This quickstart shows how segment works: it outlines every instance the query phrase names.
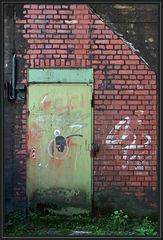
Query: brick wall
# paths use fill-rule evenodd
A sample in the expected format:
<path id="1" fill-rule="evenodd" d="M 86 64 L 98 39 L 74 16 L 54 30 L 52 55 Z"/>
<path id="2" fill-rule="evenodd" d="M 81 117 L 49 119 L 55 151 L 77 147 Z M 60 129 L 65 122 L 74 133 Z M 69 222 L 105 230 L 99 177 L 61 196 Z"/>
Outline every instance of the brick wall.
<path id="1" fill-rule="evenodd" d="M 26 48 L 17 51 L 19 61 L 24 61 L 24 66 L 22 76 L 20 83 L 27 84 L 27 68 L 94 68 L 94 91 L 95 95 L 94 118 L 94 142 L 100 144 L 100 150 L 96 155 L 94 159 L 94 191 L 105 191 L 114 188 L 127 193 L 132 193 L 139 197 L 146 197 L 146 191 L 152 193 L 157 192 L 157 137 L 156 76 L 154 72 L 150 70 L 146 63 L 137 56 L 133 48 L 124 43 L 122 39 L 113 32 L 111 28 L 107 25 L 84 4 L 60 5 L 44 5 L 28 4 L 23 7 L 23 17 L 17 16 L 16 22 L 17 34 L 22 36 L 26 43 Z M 25 154 L 26 144 L 24 139 L 23 146 L 16 154 Z M 22 113 L 25 129 L 26 127 L 26 105 Z M 22 170 L 22 177 L 26 174 Z"/>

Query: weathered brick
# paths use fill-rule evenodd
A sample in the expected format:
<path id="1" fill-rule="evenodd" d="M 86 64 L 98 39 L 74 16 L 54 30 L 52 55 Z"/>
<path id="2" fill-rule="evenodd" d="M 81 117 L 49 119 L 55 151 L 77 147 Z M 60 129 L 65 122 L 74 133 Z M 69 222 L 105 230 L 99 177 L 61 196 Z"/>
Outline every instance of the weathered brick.
<path id="1" fill-rule="evenodd" d="M 53 9 L 54 7 L 54 5 L 46 5 L 46 9 Z"/>
<path id="2" fill-rule="evenodd" d="M 149 93 L 149 91 L 147 90 L 135 90 L 135 94 L 140 95 L 148 95 Z"/>
<path id="3" fill-rule="evenodd" d="M 43 10 L 43 14 L 47 15 L 45 14 L 49 15 L 47 14 L 53 14 L 51 15 L 57 14 L 57 11 L 55 10 Z"/>
<path id="4" fill-rule="evenodd" d="M 40 54 L 41 52 L 41 50 L 37 50 L 31 49 L 33 50 L 29 50 L 28 49 L 27 54 L 31 55 L 29 54 Z"/>
<path id="5" fill-rule="evenodd" d="M 38 15 L 42 13 L 42 10 L 28 10 L 28 14 L 34 15 L 38 14 Z"/>
<path id="6" fill-rule="evenodd" d="M 123 44 L 123 41 L 118 39 L 114 40 L 110 40 L 110 44 Z"/>
<path id="7" fill-rule="evenodd" d="M 127 186 L 137 186 L 135 187 L 140 186 L 142 185 L 141 182 L 127 182 Z"/>
<path id="8" fill-rule="evenodd" d="M 100 44 L 109 44 L 110 43 L 109 40 L 105 39 L 107 40 L 97 40 L 99 39 L 95 40 L 95 43 Z"/>
<path id="9" fill-rule="evenodd" d="M 110 64 L 123 65 L 124 63 L 124 61 L 122 60 L 117 61 L 119 60 L 112 60 L 111 62 L 110 60 Z"/>
<path id="10" fill-rule="evenodd" d="M 125 74 L 123 75 L 128 74 L 132 74 L 132 70 L 121 70 L 120 69 L 119 74 Z"/>
<path id="11" fill-rule="evenodd" d="M 30 8 L 33 9 L 38 9 L 38 5 L 34 4 L 31 4 Z"/>
<path id="12" fill-rule="evenodd" d="M 147 74 L 147 70 L 134 70 L 133 73 L 136 74 L 141 74 L 142 75 Z"/>
<path id="13" fill-rule="evenodd" d="M 139 60 L 139 57 L 138 56 L 134 54 L 135 55 L 129 55 L 129 59 Z"/>
<path id="14" fill-rule="evenodd" d="M 141 62 L 138 60 L 127 60 L 126 59 L 125 64 L 130 65 L 137 65 Z"/>

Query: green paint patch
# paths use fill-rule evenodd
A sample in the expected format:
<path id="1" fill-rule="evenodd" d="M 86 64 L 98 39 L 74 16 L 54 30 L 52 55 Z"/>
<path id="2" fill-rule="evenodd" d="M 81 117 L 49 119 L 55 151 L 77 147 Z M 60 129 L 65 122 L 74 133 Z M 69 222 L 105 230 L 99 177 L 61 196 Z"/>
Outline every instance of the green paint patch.
<path id="1" fill-rule="evenodd" d="M 29 69 L 28 72 L 28 78 L 29 82 L 52 82 L 52 83 L 56 82 L 73 83 L 73 82 L 78 83 L 92 83 L 93 81 L 93 69 L 74 69 L 70 68 L 72 69 Z"/>

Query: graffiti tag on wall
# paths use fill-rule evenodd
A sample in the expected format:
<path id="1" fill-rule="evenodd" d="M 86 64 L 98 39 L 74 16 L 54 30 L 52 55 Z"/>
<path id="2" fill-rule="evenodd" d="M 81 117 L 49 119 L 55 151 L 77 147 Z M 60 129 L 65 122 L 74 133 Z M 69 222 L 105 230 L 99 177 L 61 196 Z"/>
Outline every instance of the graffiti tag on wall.
<path id="1" fill-rule="evenodd" d="M 118 148 L 122 150 L 123 160 L 126 160 L 128 164 L 128 160 L 132 160 L 136 159 L 141 160 L 144 153 L 144 151 L 151 143 L 151 136 L 147 134 L 144 134 L 142 130 L 141 134 L 137 134 L 137 130 L 141 128 L 142 122 L 143 121 L 137 118 L 135 119 L 131 119 L 133 118 L 127 116 L 123 119 L 120 120 L 111 130 L 107 136 L 105 142 L 109 147 L 111 149 L 116 149 Z M 131 155 L 129 152 L 131 150 L 138 150 L 136 154 Z"/>

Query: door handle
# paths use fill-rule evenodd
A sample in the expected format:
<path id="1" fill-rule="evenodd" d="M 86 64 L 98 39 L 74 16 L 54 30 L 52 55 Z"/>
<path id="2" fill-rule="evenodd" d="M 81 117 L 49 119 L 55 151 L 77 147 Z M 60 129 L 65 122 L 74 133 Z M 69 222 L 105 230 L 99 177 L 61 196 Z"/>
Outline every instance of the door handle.
<path id="1" fill-rule="evenodd" d="M 100 151 L 100 147 L 99 144 L 97 144 L 93 143 L 92 145 L 91 152 L 91 156 L 94 157 L 96 156 L 96 153 Z"/>

